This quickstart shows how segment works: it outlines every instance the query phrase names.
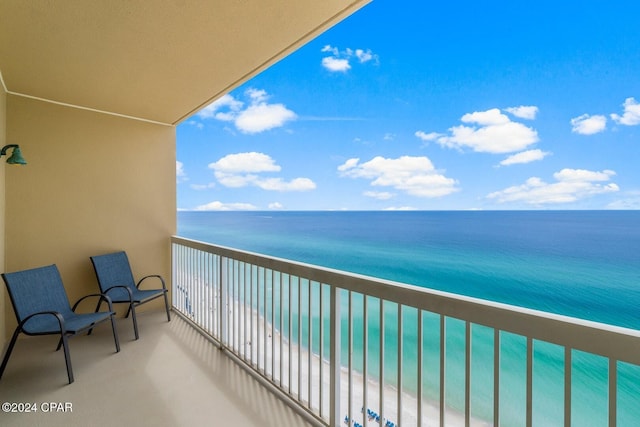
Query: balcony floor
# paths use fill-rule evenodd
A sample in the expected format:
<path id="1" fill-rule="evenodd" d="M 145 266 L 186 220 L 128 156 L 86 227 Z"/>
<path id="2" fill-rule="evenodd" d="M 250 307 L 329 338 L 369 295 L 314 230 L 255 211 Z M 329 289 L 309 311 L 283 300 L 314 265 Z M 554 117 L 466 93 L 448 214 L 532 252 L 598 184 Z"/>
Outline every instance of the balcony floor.
<path id="1" fill-rule="evenodd" d="M 174 315 L 168 323 L 164 311 L 139 314 L 140 339 L 134 342 L 131 319 L 117 319 L 122 352 L 116 354 L 110 326 L 103 323 L 89 336 L 78 336 L 68 340 L 74 370 L 75 382 L 69 386 L 62 351 L 54 352 L 58 340 L 54 336 L 28 337 L 21 335 L 0 384 L 0 403 L 11 402 L 35 403 L 38 408 L 36 413 L 0 413 L 0 423 L 3 427 L 24 426 L 109 426 L 122 425 L 145 426 L 282 426 L 301 427 L 312 426 L 248 373 L 179 317 Z M 44 402 L 71 403 L 73 412 L 61 413 L 43 412 Z"/>

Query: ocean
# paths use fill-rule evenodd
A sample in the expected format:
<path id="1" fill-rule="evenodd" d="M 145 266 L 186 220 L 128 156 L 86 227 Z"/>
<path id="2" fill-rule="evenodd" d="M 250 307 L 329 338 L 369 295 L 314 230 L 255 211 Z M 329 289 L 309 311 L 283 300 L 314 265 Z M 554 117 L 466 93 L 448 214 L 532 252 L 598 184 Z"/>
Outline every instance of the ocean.
<path id="1" fill-rule="evenodd" d="M 201 241 L 444 291 L 636 329 L 640 329 L 640 211 L 480 211 L 334 212 L 324 211 L 270 212 L 178 212 L 178 235 Z M 602 358 L 579 354 L 575 355 L 573 426 L 607 426 L 607 405 L 596 398 L 606 392 L 607 367 Z M 535 401 L 534 425 L 554 426 L 561 417 L 562 383 L 555 380 L 562 377 L 562 351 L 550 345 L 536 345 L 536 371 L 554 373 L 534 378 L 534 390 L 546 397 Z M 618 426 L 640 426 L 640 369 L 622 364 L 620 368 Z M 502 362 L 505 372 L 514 371 L 514 376 L 503 375 L 507 391 L 512 386 L 514 395 L 521 394 L 522 359 L 505 356 Z M 474 417 L 490 417 L 490 400 L 479 387 L 473 398 Z M 447 380 L 453 392 L 463 379 L 459 374 L 460 362 L 452 355 L 450 364 L 448 355 Z M 522 403 L 502 414 L 503 425 L 524 425 Z M 491 332 L 474 332 L 474 346 L 490 345 Z M 519 337 L 505 337 L 505 345 L 515 347 L 525 345 Z M 461 331 L 461 326 L 451 322 L 452 336 Z M 435 395 L 438 384 L 429 384 L 427 394 Z M 481 367 L 486 361 L 474 359 L 474 366 Z M 461 404 L 452 397 L 452 405 Z"/>

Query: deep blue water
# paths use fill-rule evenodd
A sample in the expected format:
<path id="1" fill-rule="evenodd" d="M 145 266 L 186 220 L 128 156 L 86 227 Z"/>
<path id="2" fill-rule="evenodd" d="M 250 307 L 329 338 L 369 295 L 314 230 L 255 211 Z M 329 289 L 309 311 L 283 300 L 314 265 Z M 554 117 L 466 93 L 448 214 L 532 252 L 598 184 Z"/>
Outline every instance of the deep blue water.
<path id="1" fill-rule="evenodd" d="M 633 328 L 640 329 L 640 211 L 499 211 L 439 212 L 178 212 L 178 234 L 184 237 L 250 251 L 475 297 Z M 573 355 L 572 426 L 607 426 L 607 364 L 603 358 L 578 352 Z M 563 351 L 559 347 L 544 343 L 535 343 L 534 426 L 562 426 L 563 376 Z M 501 370 L 501 426 L 524 426 L 525 399 L 524 376 L 526 370 L 524 338 L 506 335 L 502 339 Z M 492 332 L 486 328 L 474 328 L 473 333 L 472 415 L 484 419 L 491 419 L 492 396 L 484 387 L 492 382 Z M 464 324 L 452 319 L 447 325 L 447 404 L 461 412 L 464 408 Z M 619 363 L 618 426 L 640 426 L 640 368 Z M 431 350 L 425 353 L 425 366 L 438 366 L 437 336 L 425 336 Z M 428 398 L 438 399 L 437 373 L 432 372 L 424 384 Z M 425 330 L 438 330 L 438 319 L 426 317 Z M 403 338 L 415 341 L 417 330 L 407 327 Z M 415 355 L 405 354 L 405 367 L 416 363 Z M 354 360 L 361 360 L 364 349 L 354 346 Z M 369 355 L 377 354 L 376 338 L 371 338 Z M 385 359 L 391 373 L 397 364 L 393 356 Z M 405 386 L 415 390 L 415 378 L 405 378 Z M 390 344 L 397 340 L 386 331 L 385 338 Z"/>
<path id="2" fill-rule="evenodd" d="M 633 328 L 640 328 L 640 211 L 464 211 L 372 212 L 178 212 L 178 234 L 185 237 L 275 256 L 441 290 Z"/>

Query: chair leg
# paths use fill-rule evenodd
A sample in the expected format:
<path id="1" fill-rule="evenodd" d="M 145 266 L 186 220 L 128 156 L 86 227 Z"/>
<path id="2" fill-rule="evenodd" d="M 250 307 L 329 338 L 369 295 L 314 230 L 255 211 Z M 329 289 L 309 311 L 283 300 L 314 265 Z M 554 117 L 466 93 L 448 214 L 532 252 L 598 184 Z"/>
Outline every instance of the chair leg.
<path id="1" fill-rule="evenodd" d="M 110 317 L 115 344 L 116 348 L 116 352 L 118 352 L 120 351 L 120 347 L 119 340 L 115 323 L 114 315 L 112 314 Z"/>
<path id="2" fill-rule="evenodd" d="M 66 334 L 62 333 L 61 335 L 61 339 L 64 350 L 66 367 L 67 369 L 69 384 L 73 383 L 74 379 L 71 362 L 70 358 L 70 354 L 68 346 L 68 340 Z"/>
<path id="3" fill-rule="evenodd" d="M 130 313 L 131 312 L 133 323 L 134 328 L 135 340 L 139 339 L 137 320 L 135 309 L 135 307 L 133 303 L 131 303 L 129 309 Z"/>
<path id="4" fill-rule="evenodd" d="M 20 328 L 18 327 L 15 331 L 13 335 L 9 345 L 7 349 L 1 365 L 0 366 L 0 380 L 2 377 L 8 362 L 10 356 L 17 340 L 17 338 L 20 332 Z"/>
<path id="5" fill-rule="evenodd" d="M 168 299 L 167 292 L 164 292 L 164 295 L 165 307 L 168 321 L 171 321 L 170 313 L 170 309 Z"/>

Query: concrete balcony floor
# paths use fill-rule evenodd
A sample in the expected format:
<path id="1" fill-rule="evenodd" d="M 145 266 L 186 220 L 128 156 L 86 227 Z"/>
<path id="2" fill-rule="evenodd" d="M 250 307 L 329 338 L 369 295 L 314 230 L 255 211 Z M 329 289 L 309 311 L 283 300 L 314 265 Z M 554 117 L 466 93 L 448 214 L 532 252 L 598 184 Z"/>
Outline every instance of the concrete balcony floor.
<path id="1" fill-rule="evenodd" d="M 9 402 L 35 403 L 38 411 L 34 413 L 0 413 L 0 423 L 3 427 L 28 426 L 224 426 L 248 427 L 253 426 L 303 427 L 311 425 L 259 382 L 178 316 L 172 316 L 172 322 L 167 322 L 165 312 L 151 312 L 138 315 L 140 339 L 134 342 L 131 319 L 119 318 L 117 323 L 122 352 L 116 353 L 109 323 L 102 323 L 91 336 L 84 335 L 71 338 L 69 344 L 75 379 L 74 383 L 68 384 L 63 352 L 54 352 L 58 339 L 52 336 L 36 337 L 20 336 L 0 384 L 0 403 Z M 72 404 L 72 412 L 44 412 L 50 402 Z"/>

